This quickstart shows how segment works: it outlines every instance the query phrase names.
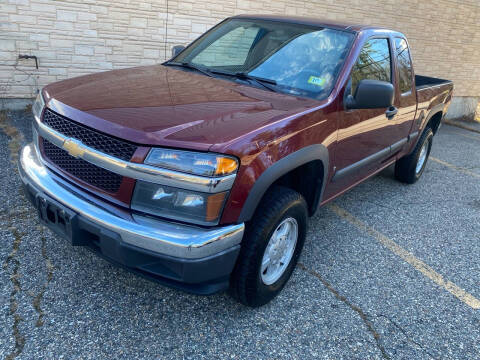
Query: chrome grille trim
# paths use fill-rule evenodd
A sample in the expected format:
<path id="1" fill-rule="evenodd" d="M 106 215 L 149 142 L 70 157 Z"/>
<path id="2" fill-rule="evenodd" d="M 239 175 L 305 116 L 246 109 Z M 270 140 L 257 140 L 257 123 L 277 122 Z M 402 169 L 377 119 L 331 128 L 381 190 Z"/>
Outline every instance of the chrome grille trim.
<path id="1" fill-rule="evenodd" d="M 228 175 L 223 177 L 213 178 L 193 175 L 156 167 L 144 164 L 135 163 L 114 157 L 82 144 L 79 140 L 74 140 L 78 149 L 80 154 L 78 157 L 97 166 L 123 176 L 159 184 L 190 190 L 209 193 L 216 193 L 230 190 L 237 174 Z M 39 135 L 58 147 L 67 150 L 64 146 L 66 140 L 72 140 L 41 122 L 38 117 L 34 117 L 34 123 Z"/>
<path id="2" fill-rule="evenodd" d="M 137 149 L 137 145 L 119 139 L 103 133 L 58 114 L 46 107 L 42 117 L 42 122 L 46 125 L 67 137 L 79 140 L 85 145 L 112 156 L 129 162 Z"/>
<path id="3" fill-rule="evenodd" d="M 58 147 L 45 139 L 42 139 L 43 147 L 43 153 L 48 161 L 52 163 L 56 167 L 74 177 L 94 187 L 112 194 L 116 194 L 120 189 L 123 179 L 121 175 L 108 171 L 100 167 L 98 167 L 80 158 L 76 158 L 67 153 L 64 149 Z"/>

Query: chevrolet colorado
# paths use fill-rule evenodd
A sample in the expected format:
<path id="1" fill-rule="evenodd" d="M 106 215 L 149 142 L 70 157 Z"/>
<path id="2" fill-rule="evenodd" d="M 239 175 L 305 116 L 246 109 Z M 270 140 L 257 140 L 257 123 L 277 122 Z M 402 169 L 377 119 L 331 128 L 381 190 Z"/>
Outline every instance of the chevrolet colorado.
<path id="1" fill-rule="evenodd" d="M 342 24 L 313 19 L 273 16 L 235 16 L 221 22 L 185 48 L 175 47 L 172 59 L 162 64 L 110 71 L 61 81 L 44 87 L 34 103 L 33 142 L 23 148 L 19 162 L 19 171 L 27 193 L 44 224 L 76 245 L 86 246 L 101 256 L 138 274 L 193 293 L 208 294 L 229 288 L 236 300 L 253 307 L 265 304 L 280 292 L 292 273 L 304 243 L 308 219 L 318 208 L 379 171 L 395 163 L 395 178 L 406 183 L 415 183 L 423 173 L 436 132 L 452 98 L 453 82 L 414 74 L 408 42 L 402 33 L 376 27 Z"/>

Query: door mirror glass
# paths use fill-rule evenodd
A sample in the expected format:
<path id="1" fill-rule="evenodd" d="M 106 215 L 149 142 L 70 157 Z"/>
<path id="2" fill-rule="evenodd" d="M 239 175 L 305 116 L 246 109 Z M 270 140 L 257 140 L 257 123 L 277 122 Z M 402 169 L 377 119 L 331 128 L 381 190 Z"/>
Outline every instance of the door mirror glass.
<path id="1" fill-rule="evenodd" d="M 366 109 L 387 108 L 392 106 L 394 97 L 394 88 L 392 84 L 385 81 L 364 79 L 359 82 L 356 88 L 354 96 L 348 95 L 346 99 L 346 105 L 347 109 Z"/>
<path id="2" fill-rule="evenodd" d="M 185 49 L 185 46 L 181 45 L 177 45 L 172 48 L 172 58 L 175 57 L 181 52 Z"/>

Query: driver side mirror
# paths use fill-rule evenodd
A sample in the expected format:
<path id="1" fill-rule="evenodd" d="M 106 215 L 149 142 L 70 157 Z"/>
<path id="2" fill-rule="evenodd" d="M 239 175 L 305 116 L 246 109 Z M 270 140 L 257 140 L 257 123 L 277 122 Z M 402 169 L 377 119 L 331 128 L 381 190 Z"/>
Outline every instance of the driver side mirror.
<path id="1" fill-rule="evenodd" d="M 185 46 L 181 45 L 177 45 L 172 48 L 172 58 L 176 56 L 185 49 Z"/>
<path id="2" fill-rule="evenodd" d="M 347 109 L 365 109 L 388 108 L 393 105 L 394 95 L 394 88 L 392 84 L 384 81 L 364 79 L 358 83 L 354 96 L 350 95 L 347 96 L 345 105 Z"/>

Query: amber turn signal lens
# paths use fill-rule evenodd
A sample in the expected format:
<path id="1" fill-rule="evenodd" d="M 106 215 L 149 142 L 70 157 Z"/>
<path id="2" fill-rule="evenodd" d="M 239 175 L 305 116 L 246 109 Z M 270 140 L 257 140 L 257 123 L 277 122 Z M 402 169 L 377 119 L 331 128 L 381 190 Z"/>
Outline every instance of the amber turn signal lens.
<path id="1" fill-rule="evenodd" d="M 238 166 L 238 164 L 236 160 L 231 158 L 223 157 L 218 157 L 216 158 L 217 162 L 217 165 L 215 173 L 215 175 L 225 175 L 230 174 L 236 171 Z"/>
<path id="2" fill-rule="evenodd" d="M 225 197 L 227 193 L 223 192 L 224 193 L 219 193 L 208 196 L 207 203 L 206 212 L 206 216 L 205 220 L 208 221 L 212 221 L 218 219 L 224 203 Z"/>

